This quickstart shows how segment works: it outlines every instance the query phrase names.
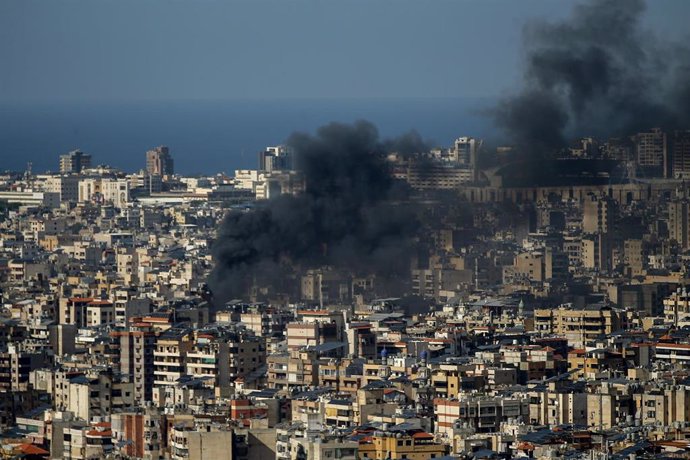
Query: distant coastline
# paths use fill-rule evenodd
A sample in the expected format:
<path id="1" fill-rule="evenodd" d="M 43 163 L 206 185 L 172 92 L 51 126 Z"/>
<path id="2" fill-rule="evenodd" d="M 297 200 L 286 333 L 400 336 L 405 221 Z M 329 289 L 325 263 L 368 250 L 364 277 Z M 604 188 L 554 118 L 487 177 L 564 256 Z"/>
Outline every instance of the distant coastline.
<path id="1" fill-rule="evenodd" d="M 491 105 L 491 100 L 480 98 L 410 98 L 400 99 L 383 98 L 379 99 L 241 99 L 210 101 L 141 101 L 86 103 L 57 102 L 45 103 L 0 103 L 0 170 L 25 170 L 28 161 L 33 163 L 33 172 L 56 171 L 58 154 L 77 148 L 93 155 L 94 164 L 108 164 L 126 171 L 135 171 L 144 167 L 144 153 L 151 147 L 162 144 L 168 145 L 176 160 L 176 170 L 183 174 L 209 174 L 224 171 L 230 173 L 236 169 L 256 168 L 256 152 L 268 145 L 281 143 L 294 131 L 310 131 L 330 121 L 351 122 L 358 119 L 367 119 L 377 125 L 382 137 L 395 136 L 412 129 L 439 145 L 448 145 L 456 137 L 463 135 L 484 137 L 491 133 L 491 123 L 480 111 Z"/>

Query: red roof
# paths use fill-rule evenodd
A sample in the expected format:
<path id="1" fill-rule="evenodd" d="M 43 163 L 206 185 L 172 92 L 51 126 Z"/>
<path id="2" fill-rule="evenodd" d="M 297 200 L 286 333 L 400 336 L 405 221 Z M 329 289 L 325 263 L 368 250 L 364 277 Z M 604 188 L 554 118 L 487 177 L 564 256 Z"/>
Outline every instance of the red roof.
<path id="1" fill-rule="evenodd" d="M 334 312 L 327 310 L 301 310 L 297 311 L 297 314 L 302 315 L 318 315 L 322 316 L 325 315 L 329 315 Z"/>
<path id="2" fill-rule="evenodd" d="M 105 306 L 106 305 L 112 305 L 112 302 L 103 300 L 94 300 L 88 303 L 91 305 L 96 306 L 101 305 Z"/>
<path id="3" fill-rule="evenodd" d="M 34 455 L 45 456 L 51 453 L 39 447 L 28 443 L 24 444 L 20 444 L 17 448 L 24 454 L 29 455 Z"/>
<path id="4" fill-rule="evenodd" d="M 396 389 L 388 388 L 389 389 L 384 389 L 384 394 L 388 394 L 396 392 L 401 393 L 402 393 L 401 391 Z"/>
<path id="5" fill-rule="evenodd" d="M 168 323 L 169 321 L 169 317 L 155 317 L 147 316 L 143 318 L 144 321 L 149 322 Z"/>
<path id="6" fill-rule="evenodd" d="M 520 442 L 522 443 L 518 444 L 518 449 L 521 450 L 534 450 L 535 448 L 535 447 L 532 443 L 526 442 Z"/>
<path id="7" fill-rule="evenodd" d="M 690 344 L 686 344 L 666 343 L 660 343 L 656 345 L 656 348 L 660 348 L 665 349 L 663 348 L 680 349 L 690 349 Z"/>
<path id="8" fill-rule="evenodd" d="M 432 439 L 435 437 L 434 436 L 428 433 L 424 432 L 418 432 L 416 433 L 415 433 L 411 436 L 415 439 Z"/>

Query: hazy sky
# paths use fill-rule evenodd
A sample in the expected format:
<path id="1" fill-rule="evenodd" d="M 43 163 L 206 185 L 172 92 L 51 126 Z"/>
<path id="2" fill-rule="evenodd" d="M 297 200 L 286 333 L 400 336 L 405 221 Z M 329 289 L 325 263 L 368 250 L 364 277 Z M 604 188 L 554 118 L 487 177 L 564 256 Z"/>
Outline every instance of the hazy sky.
<path id="1" fill-rule="evenodd" d="M 573 0 L 216 0 L 60 0 L 1 0 L 0 5 L 0 100 L 17 102 L 57 100 L 80 101 L 154 99 L 194 99 L 304 97 L 492 97 L 500 94 L 519 82 L 522 26 L 531 18 L 555 18 L 567 15 Z M 645 23 L 659 34 L 681 38 L 690 14 L 690 0 L 650 0 Z"/>

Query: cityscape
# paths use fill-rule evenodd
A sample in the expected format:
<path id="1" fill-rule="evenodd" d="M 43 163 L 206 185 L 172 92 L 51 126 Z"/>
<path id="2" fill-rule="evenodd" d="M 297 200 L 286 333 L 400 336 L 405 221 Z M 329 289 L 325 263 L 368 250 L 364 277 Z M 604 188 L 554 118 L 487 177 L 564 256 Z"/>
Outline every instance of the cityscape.
<path id="1" fill-rule="evenodd" d="M 0 459 L 417 460 L 629 460 L 690 458 L 690 82 L 688 49 L 644 36 L 641 16 L 656 5 L 638 0 L 578 0 L 568 18 L 542 22 L 526 31 L 523 84 L 485 114 L 504 137 L 479 135 L 460 126 L 451 143 L 431 142 L 414 130 L 390 137 L 366 119 L 327 122 L 313 131 L 299 130 L 284 139 L 267 139 L 249 169 L 193 175 L 178 169 L 183 156 L 171 145 L 150 145 L 136 154 L 136 171 L 115 167 L 118 160 L 81 147 L 54 153 L 49 171 L 38 170 L 29 156 L 24 171 L 5 168 L 10 149 L 0 141 L 0 391 Z"/>

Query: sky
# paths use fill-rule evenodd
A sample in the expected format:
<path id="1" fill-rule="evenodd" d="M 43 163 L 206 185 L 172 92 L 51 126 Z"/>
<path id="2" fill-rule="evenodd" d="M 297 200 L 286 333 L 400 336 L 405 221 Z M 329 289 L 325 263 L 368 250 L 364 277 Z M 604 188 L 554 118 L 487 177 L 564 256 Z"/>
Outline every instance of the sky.
<path id="1" fill-rule="evenodd" d="M 574 0 L 192 0 L 1 0 L 0 5 L 0 102 L 24 103 L 69 101 L 84 102 L 132 100 L 195 100 L 253 98 L 343 98 L 498 97 L 520 82 L 521 31 L 527 21 L 534 18 L 549 19 L 566 17 Z M 657 33 L 676 39 L 683 38 L 690 13 L 690 2 L 686 0 L 649 0 L 645 24 Z"/>

